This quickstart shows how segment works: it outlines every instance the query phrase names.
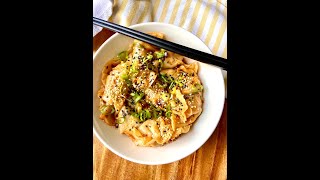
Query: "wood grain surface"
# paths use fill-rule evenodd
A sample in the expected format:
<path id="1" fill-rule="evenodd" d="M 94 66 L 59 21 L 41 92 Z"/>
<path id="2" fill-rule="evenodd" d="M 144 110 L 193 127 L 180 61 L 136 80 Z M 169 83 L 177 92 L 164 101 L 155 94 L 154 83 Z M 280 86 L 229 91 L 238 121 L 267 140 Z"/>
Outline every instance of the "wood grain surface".
<path id="1" fill-rule="evenodd" d="M 170 180 L 227 180 L 227 99 L 224 106 L 224 110 L 217 128 L 205 144 L 194 153 L 179 161 L 163 165 L 142 165 L 128 161 L 116 155 L 109 150 L 93 135 L 93 174 L 94 180 Z M 93 54 L 97 50 L 104 41 L 110 37 L 113 33 L 105 29 L 104 29 L 93 38 Z"/>

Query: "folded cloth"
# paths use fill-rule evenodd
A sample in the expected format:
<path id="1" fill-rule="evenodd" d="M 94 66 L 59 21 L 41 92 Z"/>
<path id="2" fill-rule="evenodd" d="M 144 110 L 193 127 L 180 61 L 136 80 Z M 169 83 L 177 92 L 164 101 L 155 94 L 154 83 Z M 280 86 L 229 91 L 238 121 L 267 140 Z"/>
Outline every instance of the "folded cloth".
<path id="1" fill-rule="evenodd" d="M 125 26 L 131 26 L 129 25 L 145 22 L 163 22 L 173 24 L 183 28 L 191 32 L 200 38 L 212 51 L 215 55 L 227 58 L 227 1 L 225 0 L 167 0 L 93 0 L 93 16 L 99 18 Z M 94 36 L 103 29 L 102 28 L 94 25 L 93 28 L 93 36 Z"/>
<path id="2" fill-rule="evenodd" d="M 93 17 L 96 17 L 104 20 L 108 20 L 112 14 L 113 11 L 112 10 L 113 1 L 111 0 L 93 0 Z M 93 26 L 93 36 L 94 36 L 103 29 L 101 28 L 103 27 L 98 26 Z"/>
<path id="3" fill-rule="evenodd" d="M 93 16 L 99 18 L 125 26 L 129 26 L 135 24 L 145 22 L 162 22 L 172 24 L 184 28 L 198 37 L 210 48 L 213 54 L 227 59 L 227 0 L 93 0 Z M 93 36 L 94 36 L 103 29 L 102 28 L 94 25 L 93 28 Z M 224 78 L 227 86 L 227 72 L 223 71 Z"/>

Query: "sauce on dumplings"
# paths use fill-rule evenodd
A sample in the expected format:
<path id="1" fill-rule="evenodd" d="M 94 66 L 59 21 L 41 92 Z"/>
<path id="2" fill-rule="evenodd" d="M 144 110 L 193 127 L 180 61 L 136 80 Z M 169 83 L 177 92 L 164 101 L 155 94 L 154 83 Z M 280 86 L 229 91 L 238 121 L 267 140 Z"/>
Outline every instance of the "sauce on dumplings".
<path id="1" fill-rule="evenodd" d="M 100 101 L 100 119 L 109 125 L 114 126 L 119 129 L 120 133 L 127 135 L 137 146 L 154 146 L 163 145 L 178 138 L 182 133 L 187 133 L 192 125 L 202 112 L 203 96 L 203 87 L 198 76 L 198 63 L 188 64 L 184 62 L 184 57 L 179 55 L 137 40 L 134 41 L 127 51 L 120 52 L 118 56 L 107 62 L 103 69 L 101 79 L 102 84 L 98 94 Z M 164 34 L 155 32 L 150 34 L 159 38 L 164 38 Z"/>

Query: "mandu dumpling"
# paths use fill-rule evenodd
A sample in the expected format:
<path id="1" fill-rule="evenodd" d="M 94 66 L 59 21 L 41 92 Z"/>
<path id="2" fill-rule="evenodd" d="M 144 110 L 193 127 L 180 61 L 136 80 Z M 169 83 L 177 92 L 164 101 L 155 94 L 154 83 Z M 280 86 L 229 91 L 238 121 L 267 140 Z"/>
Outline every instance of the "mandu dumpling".
<path id="1" fill-rule="evenodd" d="M 166 144 L 178 138 L 181 134 L 188 133 L 193 124 L 200 115 L 202 111 L 203 97 L 203 87 L 198 76 L 198 63 L 186 64 L 182 56 L 140 41 L 134 40 L 132 45 L 126 51 L 122 51 L 114 58 L 106 63 L 103 69 L 101 79 L 101 87 L 97 94 L 100 100 L 100 119 L 109 125 L 118 128 L 120 133 L 126 135 L 138 146 L 157 146 Z M 165 38 L 164 34 L 156 32 L 150 34 L 159 38 Z"/>

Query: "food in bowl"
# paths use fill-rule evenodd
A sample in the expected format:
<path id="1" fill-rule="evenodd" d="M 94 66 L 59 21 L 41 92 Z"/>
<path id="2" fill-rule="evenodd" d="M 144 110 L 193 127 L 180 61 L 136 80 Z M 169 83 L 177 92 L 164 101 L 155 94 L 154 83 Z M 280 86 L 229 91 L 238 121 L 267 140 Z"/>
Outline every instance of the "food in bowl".
<path id="1" fill-rule="evenodd" d="M 166 144 L 178 138 L 181 134 L 189 132 L 192 125 L 197 119 L 202 112 L 203 96 L 203 87 L 198 75 L 198 63 L 187 64 L 182 56 L 134 39 L 132 44 L 127 51 L 122 51 L 117 56 L 106 63 L 102 71 L 101 80 L 102 84 L 98 94 L 100 102 L 99 108 L 101 113 L 99 118 L 107 124 L 119 128 L 120 133 L 125 134 L 138 146 L 157 146 Z M 159 38 L 164 38 L 164 34 L 156 32 L 150 34 Z"/>

